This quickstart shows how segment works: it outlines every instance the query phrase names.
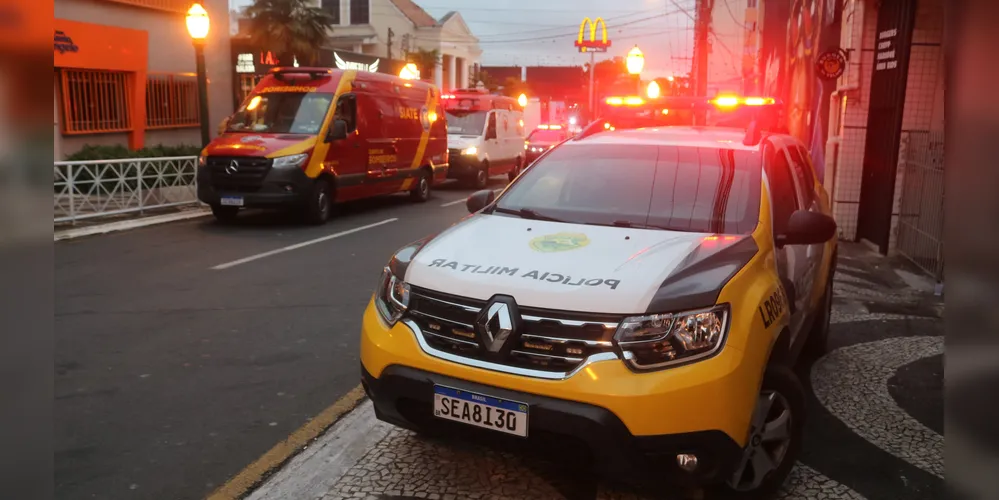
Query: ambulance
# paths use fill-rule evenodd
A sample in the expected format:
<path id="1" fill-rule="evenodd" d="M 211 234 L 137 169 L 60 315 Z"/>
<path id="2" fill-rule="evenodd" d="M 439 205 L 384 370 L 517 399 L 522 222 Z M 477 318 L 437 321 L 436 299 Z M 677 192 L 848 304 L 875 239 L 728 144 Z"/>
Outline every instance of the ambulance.
<path id="1" fill-rule="evenodd" d="M 448 144 L 450 160 L 448 177 L 465 181 L 469 181 L 478 189 L 484 188 L 492 176 L 507 174 L 510 181 L 516 178 L 524 166 L 524 148 L 525 134 L 522 108 L 516 99 L 504 96 L 490 94 L 484 89 L 458 89 L 442 96 L 443 107 L 446 115 Z"/>
<path id="2" fill-rule="evenodd" d="M 417 203 L 428 200 L 432 186 L 446 179 L 448 166 L 447 132 L 438 89 L 429 83 L 366 71 L 295 67 L 274 69 L 257 85 L 235 113 L 224 122 L 223 132 L 200 153 L 198 173 L 198 198 L 210 206 L 215 217 L 224 223 L 234 220 L 242 208 L 299 208 L 310 223 L 323 225 L 330 217 L 334 203 L 405 192 Z"/>

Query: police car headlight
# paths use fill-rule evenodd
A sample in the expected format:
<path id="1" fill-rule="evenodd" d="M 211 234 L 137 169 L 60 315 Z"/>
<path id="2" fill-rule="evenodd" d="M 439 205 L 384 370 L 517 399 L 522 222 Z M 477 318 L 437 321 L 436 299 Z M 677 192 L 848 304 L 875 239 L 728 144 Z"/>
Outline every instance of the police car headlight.
<path id="1" fill-rule="evenodd" d="M 465 149 L 462 152 L 463 155 L 476 155 L 477 153 L 477 148 L 473 146 Z"/>
<path id="2" fill-rule="evenodd" d="M 630 368 L 639 371 L 658 370 L 707 358 L 718 352 L 721 348 L 727 335 L 729 312 L 728 304 L 713 307 L 713 308 L 675 313 L 630 317 L 621 322 L 615 336 L 615 341 Z"/>
<path id="3" fill-rule="evenodd" d="M 273 159 L 273 168 L 288 168 L 299 167 L 308 159 L 309 155 L 306 152 L 301 154 L 298 154 L 278 157 Z"/>
<path id="4" fill-rule="evenodd" d="M 408 307 L 410 296 L 410 286 L 401 279 L 394 276 L 390 268 L 386 266 L 383 270 L 378 287 L 375 293 L 375 305 L 382 319 L 390 326 L 394 326 L 401 318 Z"/>

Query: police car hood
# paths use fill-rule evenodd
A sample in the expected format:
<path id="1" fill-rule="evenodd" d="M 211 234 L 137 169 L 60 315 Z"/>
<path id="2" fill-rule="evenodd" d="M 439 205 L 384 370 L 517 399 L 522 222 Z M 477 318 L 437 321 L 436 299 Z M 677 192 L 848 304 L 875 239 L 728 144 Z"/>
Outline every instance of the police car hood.
<path id="1" fill-rule="evenodd" d="M 482 214 L 465 220 L 430 241 L 416 254 L 405 272 L 405 279 L 412 285 L 457 296 L 486 300 L 497 294 L 512 295 L 520 305 L 539 308 L 600 313 L 644 313 L 664 280 L 704 241 L 708 234 L 558 223 Z"/>

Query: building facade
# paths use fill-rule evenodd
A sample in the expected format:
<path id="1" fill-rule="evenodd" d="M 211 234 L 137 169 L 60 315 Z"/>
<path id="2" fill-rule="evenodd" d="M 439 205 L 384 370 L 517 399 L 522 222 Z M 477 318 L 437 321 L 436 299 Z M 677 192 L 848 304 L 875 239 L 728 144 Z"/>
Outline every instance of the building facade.
<path id="1" fill-rule="evenodd" d="M 87 145 L 123 145 L 133 149 L 154 145 L 200 145 L 200 137 L 195 55 L 191 39 L 186 28 L 185 15 L 192 2 L 186 0 L 56 0 L 54 7 L 54 103 L 55 160 L 60 160 Z M 219 123 L 232 112 L 232 91 L 229 44 L 228 0 L 206 0 L 202 3 L 209 13 L 212 24 L 206 48 L 206 64 L 208 72 L 209 119 L 213 125 Z"/>
<path id="2" fill-rule="evenodd" d="M 316 0 L 321 7 L 332 14 L 336 22 L 329 39 L 328 47 L 391 60 L 404 60 L 408 52 L 436 50 L 440 56 L 433 75 L 421 75 L 423 79 L 430 80 L 445 90 L 466 87 L 482 53 L 477 39 L 471 32 L 459 13 L 453 11 L 437 20 L 411 0 Z"/>

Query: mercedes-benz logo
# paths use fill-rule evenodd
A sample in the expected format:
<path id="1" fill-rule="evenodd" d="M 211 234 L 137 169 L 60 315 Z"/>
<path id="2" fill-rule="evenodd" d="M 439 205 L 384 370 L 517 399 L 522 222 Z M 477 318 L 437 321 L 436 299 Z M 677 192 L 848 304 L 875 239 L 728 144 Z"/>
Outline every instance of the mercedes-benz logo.
<path id="1" fill-rule="evenodd" d="M 488 352 L 497 354 L 508 352 L 519 336 L 521 320 L 520 314 L 515 300 L 509 296 L 497 295 L 492 298 L 480 312 L 475 322 L 475 329 L 481 344 Z"/>
<path id="2" fill-rule="evenodd" d="M 230 175 L 236 174 L 237 173 L 239 169 L 239 165 L 237 161 L 235 160 L 231 160 L 229 164 L 225 169 L 225 172 Z"/>

